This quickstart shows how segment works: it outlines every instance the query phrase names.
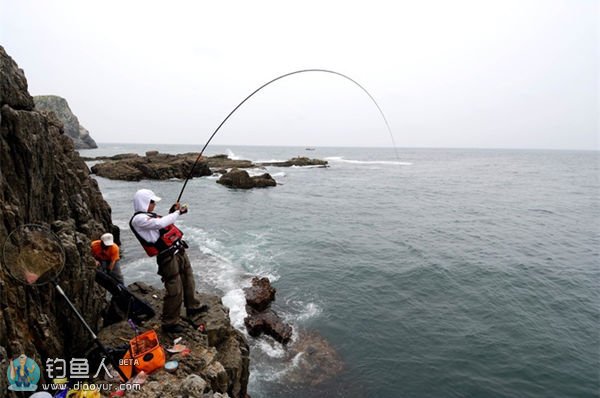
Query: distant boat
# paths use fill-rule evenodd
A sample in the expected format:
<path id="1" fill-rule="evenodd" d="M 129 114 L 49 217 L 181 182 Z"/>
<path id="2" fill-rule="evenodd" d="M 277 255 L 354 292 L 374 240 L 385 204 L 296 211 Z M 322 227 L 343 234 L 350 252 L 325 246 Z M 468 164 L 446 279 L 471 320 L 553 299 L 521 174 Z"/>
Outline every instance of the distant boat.
<path id="1" fill-rule="evenodd" d="M 314 151 L 315 149 L 316 148 L 308 147 L 306 148 L 305 149 L 305 150 L 310 151 Z"/>

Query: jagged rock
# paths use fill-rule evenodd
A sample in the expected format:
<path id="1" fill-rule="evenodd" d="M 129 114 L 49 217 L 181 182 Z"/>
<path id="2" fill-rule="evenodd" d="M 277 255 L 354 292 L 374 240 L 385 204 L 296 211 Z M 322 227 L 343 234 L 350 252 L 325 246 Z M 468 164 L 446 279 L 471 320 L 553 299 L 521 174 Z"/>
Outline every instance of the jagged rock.
<path id="1" fill-rule="evenodd" d="M 74 150 L 72 141 L 60 131 L 61 123 L 34 110 L 23 73 L 0 45 L 0 244 L 4 243 L 9 233 L 20 225 L 34 223 L 49 226 L 62 242 L 66 259 L 63 270 L 57 281 L 75 306 L 84 315 L 91 328 L 98 329 L 102 307 L 106 305 L 105 294 L 94 282 L 94 261 L 89 251 L 90 239 L 97 239 L 103 232 L 112 232 L 118 242 L 119 229 L 111 223 L 110 207 L 104 200 L 95 180 L 90 177 L 86 164 Z M 91 342 L 91 337 L 58 293 L 50 286 L 35 288 L 21 286 L 9 276 L 4 263 L 0 270 L 0 350 L 9 359 L 24 353 L 41 365 L 48 358 L 67 358 L 83 354 Z"/>
<path id="2" fill-rule="evenodd" d="M 176 373 L 169 373 L 163 370 L 159 370 L 150 374 L 149 381 L 159 381 L 148 388 L 143 387 L 140 397 L 175 397 L 184 393 L 178 387 L 174 389 L 173 385 L 181 386 L 181 379 L 195 374 L 203 379 L 212 392 L 227 393 L 234 398 L 245 397 L 249 376 L 249 347 L 242 334 L 231 326 L 227 309 L 218 296 L 197 293 L 198 300 L 210 308 L 207 312 L 194 319 L 195 323 L 204 325 L 205 332 L 201 332 L 188 323 L 184 323 L 184 331 L 177 337 L 182 337 L 183 343 L 192 351 L 186 355 L 178 354 L 170 355 L 168 359 L 175 359 L 180 363 Z M 133 338 L 134 334 L 127 322 L 120 322 L 102 329 L 98 334 L 99 339 L 107 346 L 116 347 Z M 146 301 L 160 314 L 164 292 L 141 282 L 137 282 L 129 286 L 130 291 Z M 172 345 L 172 335 L 165 334 L 160 330 L 160 317 L 155 317 L 142 325 L 141 330 L 153 329 L 157 332 L 160 343 L 164 346 Z M 190 397 L 202 396 L 189 393 Z M 192 386 L 200 386 L 195 381 Z M 189 380 L 199 381 L 195 377 Z"/>
<path id="3" fill-rule="evenodd" d="M 265 162 L 257 163 L 258 166 L 267 166 L 286 167 L 299 166 L 297 167 L 315 166 L 324 167 L 328 167 L 328 162 L 323 160 L 317 159 L 311 159 L 307 157 L 302 157 L 298 156 L 287 161 L 279 162 Z"/>
<path id="4" fill-rule="evenodd" d="M 19 68 L 13 59 L 5 52 L 4 48 L 0 46 L 0 107 L 7 105 L 16 110 L 33 110 L 34 106 L 34 101 L 28 91 L 28 84 L 23 70 Z"/>
<path id="5" fill-rule="evenodd" d="M 195 397 L 200 397 L 204 392 L 207 386 L 206 381 L 199 376 L 194 374 L 191 374 L 186 377 L 181 384 L 181 392 L 185 395 Z"/>
<path id="6" fill-rule="evenodd" d="M 164 180 L 174 178 L 186 178 L 188 175 L 197 158 L 197 154 L 190 153 L 181 155 L 162 154 L 157 151 L 148 151 L 145 156 L 140 156 L 136 154 L 126 155 L 119 155 L 109 158 L 113 160 L 93 165 L 91 169 L 93 173 L 106 178 L 113 179 L 131 181 L 138 181 L 143 179 Z M 212 175 L 212 174 L 205 160 L 201 160 L 195 165 L 192 177 L 198 177 Z"/>
<path id="7" fill-rule="evenodd" d="M 246 303 L 256 311 L 262 311 L 268 308 L 270 304 L 275 298 L 276 289 L 272 287 L 268 278 L 264 277 L 263 278 L 255 277 L 252 280 L 252 286 L 244 289 Z"/>
<path id="8" fill-rule="evenodd" d="M 245 326 L 246 326 L 250 335 L 254 337 L 257 337 L 264 333 L 272 337 L 276 340 L 283 344 L 287 344 L 292 336 L 292 327 L 284 322 L 273 310 L 267 308 L 267 310 L 257 313 L 250 311 L 249 316 L 244 319 Z"/>
<path id="9" fill-rule="evenodd" d="M 284 322 L 270 307 L 271 302 L 275 300 L 276 289 L 272 287 L 268 278 L 264 277 L 263 278 L 255 277 L 252 280 L 252 286 L 244 289 L 246 300 L 246 310 L 248 315 L 244 320 L 245 325 L 250 335 L 254 337 L 257 337 L 264 333 L 272 337 L 283 344 L 287 344 L 291 338 L 292 334 L 292 327 Z"/>
<path id="10" fill-rule="evenodd" d="M 267 173 L 259 176 L 250 177 L 248 173 L 245 170 L 234 169 L 222 175 L 217 182 L 218 183 L 233 188 L 245 189 L 269 187 L 277 185 L 276 181 Z"/>
<path id="11" fill-rule="evenodd" d="M 53 95 L 47 95 L 43 96 L 37 96 L 33 97 L 35 105 L 35 109 L 45 113 L 54 113 L 58 119 L 64 124 L 64 132 L 68 137 L 72 139 L 76 149 L 84 149 L 97 148 L 97 144 L 90 135 L 88 130 L 83 127 L 79 122 L 78 118 L 73 114 L 68 104 L 67 100 L 59 96 Z"/>

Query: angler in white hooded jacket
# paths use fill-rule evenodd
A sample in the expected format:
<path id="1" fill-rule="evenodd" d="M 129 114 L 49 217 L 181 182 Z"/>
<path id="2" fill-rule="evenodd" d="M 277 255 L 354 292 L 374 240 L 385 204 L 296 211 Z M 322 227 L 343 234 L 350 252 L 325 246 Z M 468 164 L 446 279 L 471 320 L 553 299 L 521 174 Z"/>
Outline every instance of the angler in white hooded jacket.
<path id="1" fill-rule="evenodd" d="M 147 189 L 141 189 L 134 194 L 133 204 L 135 212 L 130 221 L 131 230 L 140 242 L 149 256 L 157 256 L 158 271 L 166 291 L 163 303 L 162 327 L 165 332 L 180 333 L 184 330 L 178 323 L 180 319 L 181 303 L 185 304 L 187 315 L 191 317 L 207 310 L 205 306 L 201 306 L 195 295 L 195 282 L 190 262 L 186 253 L 187 244 L 182 239 L 183 234 L 174 224 L 180 215 L 187 213 L 187 207 L 181 207 L 178 202 L 172 206 L 170 215 L 159 217 L 154 211 L 156 204 L 162 199 Z"/>

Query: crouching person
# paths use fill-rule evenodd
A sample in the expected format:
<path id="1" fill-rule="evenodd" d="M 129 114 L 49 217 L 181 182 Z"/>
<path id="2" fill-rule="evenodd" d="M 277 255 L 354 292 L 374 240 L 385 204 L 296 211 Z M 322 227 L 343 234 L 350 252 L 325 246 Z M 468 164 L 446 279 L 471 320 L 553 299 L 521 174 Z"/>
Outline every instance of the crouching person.
<path id="1" fill-rule="evenodd" d="M 101 236 L 100 240 L 96 240 L 91 243 L 91 249 L 92 255 L 96 261 L 96 265 L 100 267 L 104 272 L 116 279 L 119 283 L 123 284 L 124 280 L 122 274 L 119 263 L 120 257 L 118 245 L 114 243 L 113 235 L 109 233 L 106 233 Z"/>

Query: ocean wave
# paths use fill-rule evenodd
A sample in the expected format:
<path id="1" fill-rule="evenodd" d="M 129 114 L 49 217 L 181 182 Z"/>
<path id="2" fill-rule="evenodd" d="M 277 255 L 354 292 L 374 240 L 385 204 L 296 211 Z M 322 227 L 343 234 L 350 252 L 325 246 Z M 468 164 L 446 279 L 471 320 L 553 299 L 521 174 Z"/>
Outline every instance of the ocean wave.
<path id="1" fill-rule="evenodd" d="M 281 344 L 272 339 L 259 339 L 257 341 L 256 348 L 260 349 L 264 353 L 271 358 L 282 358 L 286 355 L 286 351 Z"/>
<path id="2" fill-rule="evenodd" d="M 266 169 L 262 168 L 251 168 L 249 169 L 245 169 L 251 177 L 254 176 L 258 176 L 262 175 L 266 173 Z"/>
<path id="3" fill-rule="evenodd" d="M 288 160 L 276 159 L 271 159 L 267 160 L 257 160 L 253 162 L 255 163 L 276 163 L 285 162 Z"/>
<path id="4" fill-rule="evenodd" d="M 304 169 L 319 168 L 323 168 L 323 166 L 319 165 L 311 165 L 303 166 L 293 165 L 289 168 L 296 169 Z M 272 167 L 276 167 L 278 166 L 274 166 Z"/>
<path id="5" fill-rule="evenodd" d="M 362 164 L 371 165 L 375 164 L 382 165 L 397 165 L 408 166 L 413 164 L 411 162 L 391 161 L 378 160 L 370 161 L 357 160 L 345 159 L 340 156 L 335 156 L 331 157 L 327 157 L 324 159 L 330 162 L 334 162 L 354 164 Z"/>
<path id="6" fill-rule="evenodd" d="M 241 160 L 242 158 L 234 153 L 231 149 L 227 149 L 227 157 L 228 155 L 229 159 L 236 160 Z"/>

